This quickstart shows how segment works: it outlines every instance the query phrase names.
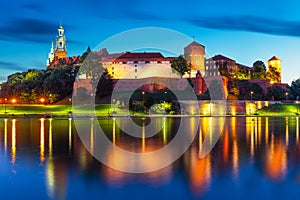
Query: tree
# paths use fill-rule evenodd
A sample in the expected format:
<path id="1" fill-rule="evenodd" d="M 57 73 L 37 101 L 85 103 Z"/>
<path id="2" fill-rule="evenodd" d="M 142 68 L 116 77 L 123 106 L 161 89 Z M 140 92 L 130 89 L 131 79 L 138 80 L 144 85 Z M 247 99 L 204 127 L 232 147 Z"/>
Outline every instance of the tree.
<path id="1" fill-rule="evenodd" d="M 290 90 L 290 94 L 292 98 L 292 99 L 296 100 L 298 96 L 298 100 L 300 100 L 300 78 L 296 79 L 298 80 L 293 80 L 289 89 Z"/>
<path id="2" fill-rule="evenodd" d="M 272 100 L 284 100 L 286 99 L 286 95 L 285 95 L 287 91 L 287 89 L 284 89 L 278 86 L 274 85 L 273 85 L 267 89 L 267 93 L 265 99 L 267 100 L 271 100 L 273 96 L 275 98 Z"/>
<path id="3" fill-rule="evenodd" d="M 266 78 L 272 83 L 279 83 L 280 81 L 280 72 L 276 70 L 276 68 L 272 66 L 270 66 L 269 65 L 268 70 L 266 74 Z"/>
<path id="4" fill-rule="evenodd" d="M 239 80 L 248 80 L 252 77 L 251 76 L 248 72 L 244 67 L 238 67 L 238 70 L 236 74 L 236 78 Z"/>
<path id="5" fill-rule="evenodd" d="M 101 97 L 107 95 L 112 94 L 113 88 L 113 81 L 110 75 L 107 70 L 106 68 L 103 73 L 102 73 L 100 78 L 96 87 L 96 97 Z M 93 83 L 91 84 L 95 84 L 97 83 Z"/>
<path id="6" fill-rule="evenodd" d="M 179 57 L 174 59 L 174 60 L 171 61 L 171 65 L 172 71 L 178 74 L 182 78 L 184 74 L 190 70 L 190 66 L 184 58 L 184 57 L 180 55 Z"/>
<path id="7" fill-rule="evenodd" d="M 239 99 L 256 100 L 263 100 L 264 98 L 264 94 L 263 90 L 258 84 L 254 83 L 250 83 L 247 81 L 241 81 L 239 87 L 240 94 L 239 95 Z"/>
<path id="8" fill-rule="evenodd" d="M 252 77 L 253 79 L 264 80 L 266 79 L 266 67 L 263 61 L 257 61 L 253 63 L 253 77 Z"/>

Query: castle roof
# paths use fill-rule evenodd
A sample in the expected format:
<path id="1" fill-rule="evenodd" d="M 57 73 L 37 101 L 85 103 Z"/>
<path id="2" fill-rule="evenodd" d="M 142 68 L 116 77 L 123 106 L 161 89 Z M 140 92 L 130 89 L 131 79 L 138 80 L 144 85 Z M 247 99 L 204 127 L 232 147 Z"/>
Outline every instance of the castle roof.
<path id="1" fill-rule="evenodd" d="M 277 56 L 273 56 L 273 57 L 268 60 L 268 61 L 279 60 L 280 60 Z"/>
<path id="2" fill-rule="evenodd" d="M 215 61 L 222 60 L 226 60 L 235 62 L 235 60 L 229 58 L 220 54 L 217 54 L 219 55 L 215 55 L 214 57 L 210 58 Z"/>
<path id="3" fill-rule="evenodd" d="M 165 58 L 161 53 L 157 52 L 142 52 L 144 53 L 136 52 L 127 52 L 125 53 L 120 53 L 110 54 L 103 57 L 103 60 L 106 61 L 110 60 L 117 61 L 143 61 L 148 60 L 146 61 L 157 60 L 168 60 L 172 58 Z"/>
<path id="4" fill-rule="evenodd" d="M 189 45 L 188 44 L 185 48 L 193 46 L 198 46 L 205 47 L 205 46 L 195 41 L 191 42 Z"/>

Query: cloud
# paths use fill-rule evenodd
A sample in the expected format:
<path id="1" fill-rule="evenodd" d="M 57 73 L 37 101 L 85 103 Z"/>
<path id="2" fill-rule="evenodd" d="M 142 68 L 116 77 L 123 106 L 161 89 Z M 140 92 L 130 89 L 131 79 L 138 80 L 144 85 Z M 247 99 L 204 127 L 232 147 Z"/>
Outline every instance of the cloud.
<path id="1" fill-rule="evenodd" d="M 0 26 L 0 40 L 18 41 L 35 42 L 49 42 L 49 38 L 52 38 L 55 34 L 55 32 L 54 32 L 57 28 L 57 24 L 50 21 L 40 20 L 27 18 L 29 19 L 15 19 L 8 22 L 7 21 L 5 25 Z"/>
<path id="2" fill-rule="evenodd" d="M 231 17 L 224 17 L 221 16 L 217 17 L 200 17 L 197 19 L 190 19 L 186 21 L 196 26 L 203 27 L 212 29 L 231 30 L 237 30 L 246 31 L 276 35 L 292 36 L 299 37 L 300 35 L 300 22 L 295 21 L 279 20 L 267 18 L 251 16 Z"/>
<path id="3" fill-rule="evenodd" d="M 22 67 L 19 65 L 12 62 L 0 61 L 0 69 L 3 70 L 15 71 L 13 70 L 17 71 L 21 71 L 27 68 Z"/>

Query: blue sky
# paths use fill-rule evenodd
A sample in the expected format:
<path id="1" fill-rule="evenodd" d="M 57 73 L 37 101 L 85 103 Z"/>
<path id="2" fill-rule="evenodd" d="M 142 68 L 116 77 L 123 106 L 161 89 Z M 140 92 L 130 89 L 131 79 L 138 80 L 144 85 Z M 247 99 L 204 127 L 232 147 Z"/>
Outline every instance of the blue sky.
<path id="1" fill-rule="evenodd" d="M 0 25 L 0 81 L 6 80 L 6 76 L 17 71 L 26 71 L 30 68 L 43 69 L 51 43 L 55 38 L 60 20 L 66 31 L 68 55 L 79 55 L 86 50 L 87 46 L 95 47 L 104 40 L 123 31 L 135 28 L 148 27 L 158 27 L 171 29 L 195 38 L 199 42 L 206 46 L 207 54 L 211 56 L 220 53 L 234 59 L 240 63 L 251 66 L 255 60 L 261 60 L 265 62 L 274 55 L 282 59 L 283 63 L 283 81 L 288 83 L 300 77 L 299 57 L 300 53 L 300 2 L 295 0 L 285 1 L 281 0 L 263 1 L 254 0 L 250 1 L 230 0 L 226 1 L 222 0 L 208 1 L 197 0 L 193 1 L 159 0 L 144 1 L 140 0 L 88 0 L 84 1 L 72 0 L 60 1 L 56 0 L 50 1 L 40 1 L 36 0 L 26 1 L 17 0 L 13 1 L 1 1 L 0 5 L 2 9 L 0 13 L 1 20 Z M 126 43 L 119 45 L 126 50 Z"/>

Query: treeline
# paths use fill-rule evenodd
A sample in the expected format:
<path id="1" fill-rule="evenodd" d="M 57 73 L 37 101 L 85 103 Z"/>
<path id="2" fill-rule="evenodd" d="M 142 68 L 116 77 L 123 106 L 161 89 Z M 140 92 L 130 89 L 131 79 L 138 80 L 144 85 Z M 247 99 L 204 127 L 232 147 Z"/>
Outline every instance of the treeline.
<path id="1" fill-rule="evenodd" d="M 1 84 L 1 91 L 0 95 L 2 99 L 7 98 L 8 101 L 13 98 L 17 99 L 17 103 L 24 103 L 29 104 L 40 103 L 41 99 L 45 99 L 45 103 L 54 103 L 63 99 L 68 96 L 72 94 L 73 88 L 73 84 L 79 67 L 74 65 L 66 66 L 58 66 L 54 69 L 38 70 L 31 69 L 26 72 L 20 72 L 13 74 L 8 77 L 7 81 Z"/>

